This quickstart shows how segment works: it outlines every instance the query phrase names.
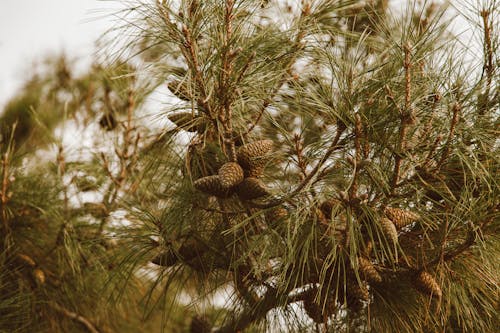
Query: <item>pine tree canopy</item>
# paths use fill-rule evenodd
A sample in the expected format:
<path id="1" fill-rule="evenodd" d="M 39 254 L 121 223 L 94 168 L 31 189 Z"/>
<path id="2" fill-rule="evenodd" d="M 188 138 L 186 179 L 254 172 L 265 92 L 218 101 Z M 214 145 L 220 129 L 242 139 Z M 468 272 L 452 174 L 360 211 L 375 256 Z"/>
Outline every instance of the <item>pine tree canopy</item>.
<path id="1" fill-rule="evenodd" d="M 126 9 L 116 14 L 117 26 L 102 36 L 103 53 L 84 72 L 75 70 L 75 61 L 63 56 L 46 60 L 0 114 L 0 332 L 188 332 L 192 333 L 269 332 L 499 332 L 500 273 L 499 162 L 500 88 L 499 51 L 500 3 L 496 0 L 439 2 L 415 1 L 401 9 L 387 0 L 352 1 L 332 0 L 146 0 L 125 2 Z M 466 34 L 457 33 L 457 22 L 471 25 Z"/>

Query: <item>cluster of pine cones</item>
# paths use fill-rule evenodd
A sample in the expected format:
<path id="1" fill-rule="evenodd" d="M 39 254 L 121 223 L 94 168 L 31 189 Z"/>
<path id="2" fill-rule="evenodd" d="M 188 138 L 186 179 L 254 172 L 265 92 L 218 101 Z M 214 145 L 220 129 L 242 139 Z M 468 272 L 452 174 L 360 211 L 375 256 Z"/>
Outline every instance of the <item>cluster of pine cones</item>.
<path id="1" fill-rule="evenodd" d="M 260 140 L 239 146 L 237 153 L 237 160 L 219 164 L 213 171 L 218 173 L 199 178 L 194 181 L 194 188 L 216 198 L 228 198 L 235 193 L 242 202 L 261 198 L 270 195 L 264 183 L 259 179 L 263 174 L 265 166 L 269 162 L 273 144 L 272 140 Z M 356 311 L 362 308 L 364 302 L 368 302 L 370 298 L 369 288 L 381 285 L 384 281 L 383 275 L 380 274 L 376 260 L 370 257 L 371 247 L 369 243 L 357 258 L 357 262 L 350 264 L 351 275 L 356 269 L 363 281 L 360 286 L 355 277 L 350 278 L 345 287 L 338 288 L 336 295 L 332 295 L 315 286 L 308 291 L 303 301 L 304 309 L 310 318 L 319 323 L 324 322 L 336 311 L 337 303 L 344 304 L 351 310 Z M 390 207 L 385 207 L 378 222 L 379 227 L 387 240 L 395 246 L 398 242 L 398 235 L 401 230 L 420 219 L 419 215 L 408 210 Z M 429 272 L 423 270 L 414 272 L 414 287 L 421 292 L 434 297 L 441 298 L 442 292 L 438 283 Z M 188 131 L 201 132 L 209 126 L 204 118 L 199 116 L 193 116 L 189 113 L 183 113 L 169 117 L 177 126 Z M 287 209 L 282 206 L 277 206 L 265 211 L 265 218 L 268 224 L 283 224 L 289 219 L 290 215 Z M 321 216 L 316 219 L 324 226 L 329 224 L 332 216 L 332 208 L 340 202 L 336 199 L 325 200 L 314 213 Z M 157 258 L 157 264 L 167 266 L 176 262 L 175 257 L 180 255 L 192 261 L 196 255 L 189 255 L 183 254 L 182 248 L 177 255 L 170 252 L 170 256 Z M 188 246 L 186 253 L 193 254 L 192 246 Z M 320 231 L 326 233 L 327 227 Z M 336 235 L 337 241 L 341 238 Z"/>
<path id="2" fill-rule="evenodd" d="M 261 140 L 241 146 L 237 155 L 237 162 L 228 162 L 223 164 L 219 169 L 217 175 L 213 175 L 200 178 L 194 182 L 195 188 L 210 195 L 222 198 L 228 197 L 235 192 L 241 200 L 250 200 L 255 199 L 269 195 L 269 193 L 262 181 L 258 178 L 263 174 L 264 168 L 269 158 L 269 153 L 272 149 L 272 140 Z"/>

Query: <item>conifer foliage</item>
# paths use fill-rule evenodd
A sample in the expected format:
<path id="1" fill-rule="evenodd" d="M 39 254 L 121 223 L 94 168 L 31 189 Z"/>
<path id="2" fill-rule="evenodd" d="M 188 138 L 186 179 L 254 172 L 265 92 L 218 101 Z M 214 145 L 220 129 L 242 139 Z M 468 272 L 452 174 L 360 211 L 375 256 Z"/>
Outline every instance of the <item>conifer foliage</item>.
<path id="1" fill-rule="evenodd" d="M 130 37 L 122 47 L 136 56 L 137 68 L 127 64 L 100 85 L 82 88 L 84 79 L 73 78 L 62 88 L 74 92 L 72 119 L 93 119 L 107 140 L 99 141 L 107 150 L 93 147 L 94 159 L 70 162 L 61 144 L 48 178 L 38 167 L 25 170 L 11 158 L 17 154 L 14 126 L 2 136 L 1 192 L 2 258 L 0 311 L 16 319 L 0 324 L 22 329 L 23 317 L 61 332 L 70 327 L 91 332 L 141 331 L 136 321 L 144 313 L 155 330 L 182 329 L 192 332 L 260 332 L 267 331 L 332 332 L 494 332 L 500 323 L 497 316 L 499 295 L 498 132 L 499 103 L 498 38 L 499 14 L 494 0 L 475 7 L 465 4 L 453 8 L 473 24 L 481 49 L 472 56 L 450 29 L 446 8 L 433 3 L 409 5 L 406 13 L 391 12 L 388 1 L 345 1 L 169 0 L 135 5 L 125 16 L 121 31 Z M 168 91 L 162 109 L 144 112 L 151 91 Z M 98 199 L 83 203 L 69 200 L 92 188 Z M 92 100 L 101 100 L 104 112 L 92 112 Z M 122 323 L 105 320 L 112 312 Z M 158 119 L 169 120 L 165 126 L 155 126 Z M 102 295 L 96 294 L 95 285 L 102 287 Z"/>

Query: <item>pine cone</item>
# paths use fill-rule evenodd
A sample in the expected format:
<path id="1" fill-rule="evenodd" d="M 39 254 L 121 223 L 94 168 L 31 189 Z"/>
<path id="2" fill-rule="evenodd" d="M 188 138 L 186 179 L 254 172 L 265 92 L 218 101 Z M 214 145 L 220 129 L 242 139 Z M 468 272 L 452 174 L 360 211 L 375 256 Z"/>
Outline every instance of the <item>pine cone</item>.
<path id="1" fill-rule="evenodd" d="M 382 282 L 382 278 L 371 262 L 371 261 L 363 257 L 359 257 L 358 260 L 359 269 L 361 273 L 368 282 L 374 283 L 378 283 Z"/>
<path id="2" fill-rule="evenodd" d="M 400 229 L 420 219 L 420 215 L 416 213 L 410 211 L 397 208 L 387 207 L 384 210 L 384 212 L 389 219 L 393 222 L 397 229 Z"/>
<path id="3" fill-rule="evenodd" d="M 230 191 L 222 186 L 219 175 L 213 175 L 211 176 L 203 177 L 195 181 L 194 184 L 195 188 L 199 190 L 208 194 L 223 198 L 228 196 L 230 193 Z"/>
<path id="4" fill-rule="evenodd" d="M 236 187 L 236 192 L 241 200 L 250 200 L 265 196 L 269 194 L 262 181 L 256 178 L 252 177 L 247 177 Z"/>
<path id="5" fill-rule="evenodd" d="M 218 172 L 220 182 L 223 188 L 228 189 L 237 185 L 242 182 L 244 178 L 244 174 L 243 170 L 239 164 L 234 162 L 230 162 L 223 164 L 220 168 Z"/>
<path id="6" fill-rule="evenodd" d="M 16 257 L 16 258 L 18 261 L 20 263 L 25 266 L 33 267 L 37 266 L 35 262 L 30 256 L 23 254 L 18 253 Z"/>
<path id="7" fill-rule="evenodd" d="M 398 235 L 397 230 L 395 226 L 392 222 L 392 221 L 387 218 L 384 217 L 379 220 L 380 221 L 380 225 L 385 236 L 388 239 L 393 243 L 397 243 L 398 239 Z"/>
<path id="8" fill-rule="evenodd" d="M 332 214 L 332 211 L 334 207 L 340 204 L 340 201 L 337 199 L 334 198 L 327 200 L 320 204 L 320 208 L 323 213 L 326 217 L 326 218 L 330 219 Z"/>
<path id="9" fill-rule="evenodd" d="M 287 218 L 288 218 L 288 212 L 285 208 L 280 206 L 281 207 L 275 207 L 267 211 L 265 215 L 267 222 L 270 224 L 274 223 L 279 222 Z"/>
<path id="10" fill-rule="evenodd" d="M 351 283 L 347 283 L 346 293 L 347 293 L 345 301 L 348 308 L 352 311 L 357 312 L 361 310 L 363 306 L 362 301 L 369 301 L 369 293 L 365 286 L 359 286 L 356 281 Z"/>
<path id="11" fill-rule="evenodd" d="M 324 323 L 334 313 L 336 309 L 336 305 L 333 299 L 330 295 L 326 295 L 327 299 L 326 300 L 320 299 L 315 303 L 315 296 L 317 292 L 316 288 L 312 289 L 306 297 L 303 302 L 304 309 L 307 314 L 314 322 L 319 323 Z"/>
<path id="12" fill-rule="evenodd" d="M 180 81 L 176 80 L 168 83 L 168 87 L 171 92 L 177 97 L 182 100 L 187 101 L 191 101 L 193 98 L 192 94 L 190 93 L 186 84 Z"/>
<path id="13" fill-rule="evenodd" d="M 261 175 L 269 158 L 268 153 L 272 150 L 273 142 L 270 140 L 260 140 L 244 145 L 239 148 L 238 155 L 238 161 L 245 171 L 245 175 L 253 177 L 257 177 Z"/>
<path id="14" fill-rule="evenodd" d="M 442 296 L 442 292 L 440 286 L 431 274 L 425 271 L 421 271 L 416 277 L 414 281 L 415 288 L 425 294 L 435 296 L 439 298 Z"/>
<path id="15" fill-rule="evenodd" d="M 197 315 L 192 318 L 189 329 L 189 333 L 207 333 L 211 332 L 211 326 L 207 319 L 204 317 Z"/>
<path id="16" fill-rule="evenodd" d="M 199 258 L 208 251 L 207 247 L 204 243 L 199 240 L 195 238 L 189 238 L 183 243 L 179 249 L 178 253 L 180 258 L 185 261 L 189 261 L 194 259 Z"/>
<path id="17" fill-rule="evenodd" d="M 165 267 L 170 267 L 178 263 L 178 259 L 176 254 L 170 249 L 158 255 L 150 261 L 154 264 Z"/>
<path id="18" fill-rule="evenodd" d="M 114 116 L 112 112 L 106 112 L 101 118 L 99 121 L 99 125 L 104 129 L 108 131 L 115 129 L 118 123 Z"/>
<path id="19" fill-rule="evenodd" d="M 41 286 L 41 285 L 45 284 L 46 278 L 45 274 L 42 269 L 37 268 L 33 270 L 33 276 L 37 284 L 37 285 Z"/>
<path id="20" fill-rule="evenodd" d="M 201 132 L 205 131 L 208 125 L 206 119 L 200 116 L 193 115 L 191 112 L 179 112 L 171 114 L 166 117 L 171 121 L 177 126 L 182 129 L 189 132 Z"/>

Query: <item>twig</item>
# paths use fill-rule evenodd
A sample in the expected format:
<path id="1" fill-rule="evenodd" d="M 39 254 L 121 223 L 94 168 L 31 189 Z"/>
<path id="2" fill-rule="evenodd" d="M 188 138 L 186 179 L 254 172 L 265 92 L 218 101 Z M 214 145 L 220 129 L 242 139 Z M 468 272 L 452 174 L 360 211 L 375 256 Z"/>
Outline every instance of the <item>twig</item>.
<path id="1" fill-rule="evenodd" d="M 58 312 L 69 318 L 78 322 L 85 326 L 85 327 L 89 332 L 94 333 L 100 333 L 100 332 L 96 327 L 90 320 L 83 316 L 77 313 L 70 311 L 54 302 L 48 302 L 49 306 Z"/>
<path id="2" fill-rule="evenodd" d="M 291 52 L 296 55 L 291 58 L 287 65 L 284 72 L 276 85 L 269 94 L 263 101 L 262 105 L 259 111 L 257 116 L 250 126 L 241 136 L 246 137 L 256 126 L 259 122 L 265 110 L 270 104 L 276 95 L 283 84 L 288 80 L 287 76 L 291 75 L 292 66 L 298 55 L 299 50 L 303 49 L 303 45 L 300 43 L 305 36 L 306 32 L 303 28 L 301 23 L 305 20 L 305 18 L 311 14 L 311 6 L 309 2 L 303 2 L 303 7 L 299 19 L 299 30 L 296 37 L 295 36 L 294 45 L 298 48 Z"/>
<path id="3" fill-rule="evenodd" d="M 279 205 L 293 197 L 302 191 L 303 188 L 309 184 L 309 183 L 318 172 L 323 165 L 338 147 L 338 143 L 341 136 L 345 129 L 343 128 L 337 128 L 336 136 L 333 140 L 330 146 L 323 156 L 316 165 L 313 169 L 295 189 L 286 196 L 281 198 L 274 199 L 265 203 L 252 203 L 253 206 L 257 208 L 270 208 Z"/>
<path id="4" fill-rule="evenodd" d="M 354 136 L 355 146 L 354 172 L 354 173 L 350 188 L 349 189 L 349 199 L 352 203 L 357 196 L 359 169 L 360 171 L 362 149 L 361 145 L 362 127 L 360 114 L 356 113 L 355 116 L 355 126 L 354 130 L 355 138 Z"/>
<path id="5" fill-rule="evenodd" d="M 450 152 L 450 145 L 453 138 L 457 123 L 458 123 L 459 119 L 459 113 L 461 109 L 461 108 L 460 104 L 456 103 L 453 106 L 453 116 L 451 120 L 449 133 L 448 134 L 447 141 L 446 141 L 442 155 L 437 167 L 439 169 L 444 163 L 448 157 Z"/>
<path id="6" fill-rule="evenodd" d="M 0 194 L 1 203 L 0 209 L 1 207 L 1 215 L 5 232 L 8 234 L 10 229 L 8 223 L 7 219 L 7 215 L 5 207 L 9 199 L 7 194 L 9 181 L 8 179 L 9 165 L 9 156 L 8 152 L 5 152 L 2 157 L 1 161 L 2 171 L 2 188 Z"/>
<path id="7" fill-rule="evenodd" d="M 400 125 L 398 145 L 396 150 L 393 175 L 391 185 L 393 195 L 400 176 L 403 154 L 406 148 L 406 138 L 408 130 L 408 125 L 412 123 L 413 119 L 413 112 L 411 106 L 411 66 L 412 68 L 411 59 L 411 48 L 409 44 L 403 46 L 405 58 L 404 59 L 403 65 L 405 73 L 405 101 L 404 110 L 401 110 L 398 106 L 398 110 L 400 114 Z M 388 93 L 391 99 L 395 101 L 389 89 Z"/>
<path id="8" fill-rule="evenodd" d="M 301 172 L 301 180 L 304 180 L 307 175 L 306 168 L 306 164 L 304 160 L 303 151 L 303 147 L 300 136 L 299 134 L 295 134 L 293 139 L 294 141 L 295 147 L 295 151 L 297 158 L 297 165 L 299 168 Z"/>
<path id="9" fill-rule="evenodd" d="M 445 261 L 449 261 L 461 254 L 468 249 L 476 242 L 477 235 L 475 230 L 470 230 L 466 239 L 462 243 L 451 250 L 443 254 L 441 253 L 429 262 L 425 263 L 422 267 L 431 267 L 436 265 L 441 262 Z"/>
<path id="10" fill-rule="evenodd" d="M 233 68 L 233 62 L 235 53 L 230 50 L 229 42 L 232 36 L 232 25 L 234 1 L 232 0 L 227 0 L 225 7 L 225 25 L 224 44 L 223 63 L 219 86 L 219 94 L 222 98 L 223 109 L 224 113 L 219 115 L 224 131 L 224 145 L 226 148 L 226 153 L 229 157 L 230 161 L 236 162 L 237 158 L 235 144 L 232 131 L 232 106 L 231 108 L 232 101 L 230 97 L 229 86 L 230 88 L 230 79 Z"/>
<path id="11" fill-rule="evenodd" d="M 208 102 L 209 97 L 206 91 L 206 88 L 203 81 L 203 76 L 198 63 L 195 47 L 197 46 L 193 42 L 190 31 L 186 25 L 183 25 L 182 30 L 183 35 L 185 39 L 184 48 L 183 50 L 181 47 L 181 51 L 187 62 L 192 64 L 192 69 L 194 70 L 194 74 L 195 80 L 199 89 L 201 93 L 201 98 L 198 99 L 198 103 L 202 106 L 201 110 L 207 114 L 212 119 L 212 112 L 210 104 Z"/>
<path id="12" fill-rule="evenodd" d="M 491 39 L 491 28 L 489 20 L 490 14 L 489 10 L 483 10 L 480 14 L 483 20 L 484 28 L 484 33 L 485 53 L 484 51 L 485 57 L 483 70 L 486 74 L 486 90 L 484 96 L 486 103 L 479 111 L 479 115 L 483 115 L 489 106 L 489 98 L 494 69 L 493 64 L 493 51 Z"/>

